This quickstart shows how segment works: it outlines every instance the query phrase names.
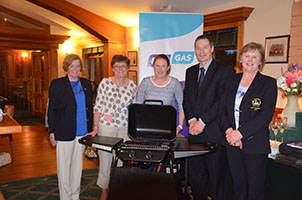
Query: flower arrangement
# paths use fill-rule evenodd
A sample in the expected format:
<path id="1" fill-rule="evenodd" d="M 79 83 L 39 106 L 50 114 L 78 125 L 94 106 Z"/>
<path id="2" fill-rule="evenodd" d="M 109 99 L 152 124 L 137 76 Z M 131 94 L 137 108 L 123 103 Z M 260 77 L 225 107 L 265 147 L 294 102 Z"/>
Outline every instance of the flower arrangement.
<path id="1" fill-rule="evenodd" d="M 290 65 L 289 66 L 285 73 L 281 73 L 283 74 L 278 78 L 277 79 L 277 85 L 282 91 L 283 89 L 283 95 L 286 96 L 299 96 L 301 95 L 302 85 L 302 68 L 300 68 L 299 69 L 298 64 L 292 65 L 294 64 Z"/>

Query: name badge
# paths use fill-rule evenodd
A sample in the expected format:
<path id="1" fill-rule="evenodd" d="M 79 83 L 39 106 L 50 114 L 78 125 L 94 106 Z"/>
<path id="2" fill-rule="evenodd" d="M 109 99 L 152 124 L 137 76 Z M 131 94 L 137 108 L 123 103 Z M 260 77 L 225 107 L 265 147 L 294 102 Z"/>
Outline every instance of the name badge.
<path id="1" fill-rule="evenodd" d="M 252 100 L 252 104 L 251 109 L 253 109 L 255 111 L 260 110 L 261 104 L 262 103 L 260 98 L 255 98 Z"/>

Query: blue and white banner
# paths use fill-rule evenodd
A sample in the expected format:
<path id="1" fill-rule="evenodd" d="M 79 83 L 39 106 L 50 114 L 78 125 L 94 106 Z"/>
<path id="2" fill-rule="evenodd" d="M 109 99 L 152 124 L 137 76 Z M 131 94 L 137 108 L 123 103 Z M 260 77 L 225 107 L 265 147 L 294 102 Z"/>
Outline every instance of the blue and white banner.
<path id="1" fill-rule="evenodd" d="M 194 53 L 194 42 L 197 36 L 203 34 L 203 14 L 181 13 L 159 13 L 139 13 L 139 31 L 140 37 L 139 60 L 139 64 L 140 68 L 139 73 L 139 83 L 145 76 L 150 76 L 154 74 L 152 66 L 154 57 L 159 54 L 165 54 L 170 58 L 171 66 L 171 71 L 170 75 L 179 79 L 181 82 L 185 80 L 185 70 L 189 67 L 197 62 Z"/>
<path id="2" fill-rule="evenodd" d="M 165 54 L 170 58 L 171 69 L 170 75 L 178 79 L 184 88 L 185 73 L 186 69 L 197 62 L 194 51 L 194 42 L 197 37 L 203 33 L 203 14 L 171 13 L 139 13 L 139 20 L 140 47 L 139 52 L 139 84 L 144 77 L 151 76 L 154 74 L 152 65 L 155 56 L 159 54 Z M 187 137 L 187 131 L 186 123 L 184 123 L 184 128 L 181 133 Z"/>

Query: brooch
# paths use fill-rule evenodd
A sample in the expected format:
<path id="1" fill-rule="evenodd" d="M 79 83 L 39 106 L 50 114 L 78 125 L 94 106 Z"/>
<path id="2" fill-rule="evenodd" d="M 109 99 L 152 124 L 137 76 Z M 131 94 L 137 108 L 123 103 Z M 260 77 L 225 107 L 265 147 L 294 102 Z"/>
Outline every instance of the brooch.
<path id="1" fill-rule="evenodd" d="M 253 109 L 255 111 L 259 110 L 261 105 L 261 103 L 262 103 L 260 98 L 255 98 L 252 100 L 252 104 L 251 109 Z"/>

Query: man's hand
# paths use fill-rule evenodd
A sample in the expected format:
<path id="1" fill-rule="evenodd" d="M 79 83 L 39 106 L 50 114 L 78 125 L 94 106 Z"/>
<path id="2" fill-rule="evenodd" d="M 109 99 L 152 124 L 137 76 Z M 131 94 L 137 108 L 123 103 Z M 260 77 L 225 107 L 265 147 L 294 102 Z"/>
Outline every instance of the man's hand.
<path id="1" fill-rule="evenodd" d="M 53 147 L 57 145 L 57 141 L 55 140 L 54 133 L 50 133 L 49 137 L 50 141 L 50 142 Z"/>
<path id="2" fill-rule="evenodd" d="M 204 129 L 205 126 L 198 120 L 195 120 L 191 122 L 189 128 L 189 133 L 193 135 L 198 135 L 202 133 Z"/>

